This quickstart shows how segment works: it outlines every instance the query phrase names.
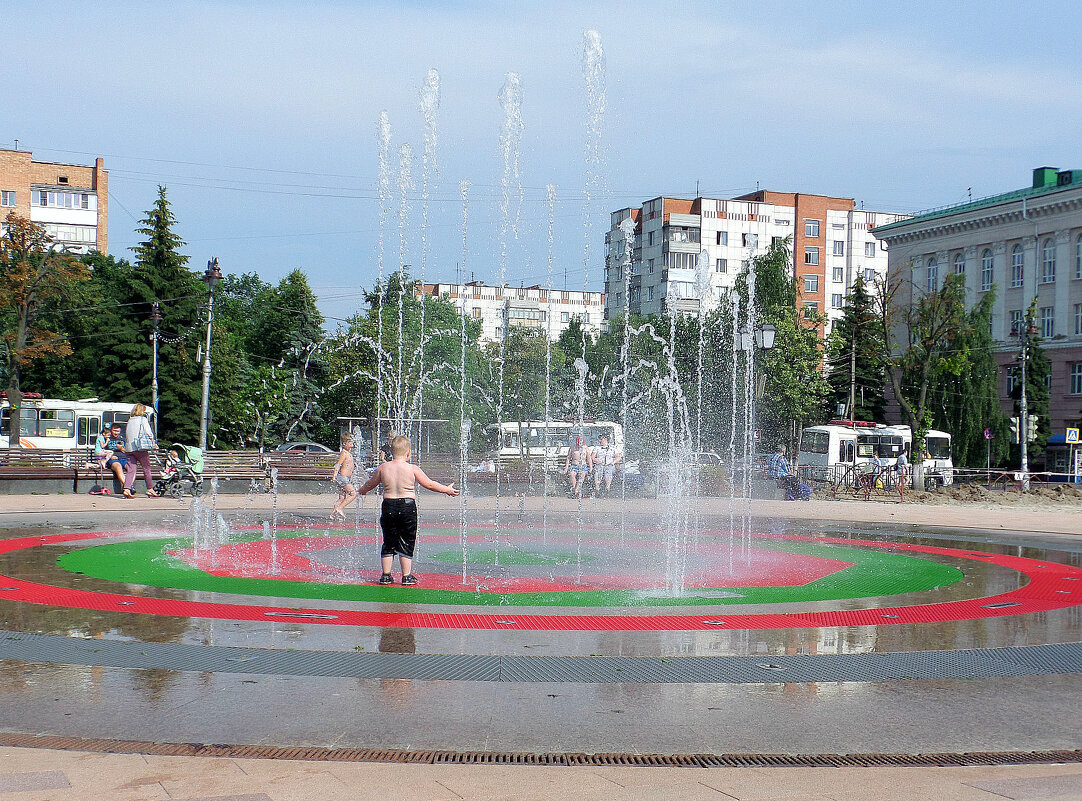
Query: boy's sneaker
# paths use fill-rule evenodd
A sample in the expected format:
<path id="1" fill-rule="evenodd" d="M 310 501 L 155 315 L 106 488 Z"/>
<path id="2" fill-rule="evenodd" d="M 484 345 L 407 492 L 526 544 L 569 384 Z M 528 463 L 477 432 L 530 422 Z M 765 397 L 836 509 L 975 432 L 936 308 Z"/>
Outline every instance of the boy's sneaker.
<path id="1" fill-rule="evenodd" d="M 418 581 L 417 577 L 413 574 L 409 574 L 402 577 L 402 584 L 408 586 L 417 585 Z"/>
<path id="2" fill-rule="evenodd" d="M 380 578 L 378 583 L 382 585 L 389 585 L 394 583 L 392 574 L 388 573 L 383 573 Z"/>

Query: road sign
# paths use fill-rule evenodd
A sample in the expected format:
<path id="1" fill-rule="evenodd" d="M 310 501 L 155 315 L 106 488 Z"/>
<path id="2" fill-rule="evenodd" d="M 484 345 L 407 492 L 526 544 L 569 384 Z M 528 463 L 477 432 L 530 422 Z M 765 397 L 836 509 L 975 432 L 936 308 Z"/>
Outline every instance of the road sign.
<path id="1" fill-rule="evenodd" d="M 1076 427 L 1066 429 L 1065 443 L 1070 444 L 1080 444 L 1080 429 Z"/>
<path id="2" fill-rule="evenodd" d="M 993 433 L 991 429 L 987 428 L 983 431 L 984 439 L 989 440 L 993 439 Z"/>

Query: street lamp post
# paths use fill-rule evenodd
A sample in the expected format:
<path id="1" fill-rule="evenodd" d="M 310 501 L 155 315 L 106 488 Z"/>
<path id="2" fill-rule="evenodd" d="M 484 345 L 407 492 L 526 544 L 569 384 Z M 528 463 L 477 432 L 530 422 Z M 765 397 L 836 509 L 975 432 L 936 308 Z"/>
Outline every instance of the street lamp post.
<path id="1" fill-rule="evenodd" d="M 1028 461 L 1029 421 L 1026 377 L 1029 346 L 1029 337 L 1034 329 L 1028 310 L 1026 315 L 1021 324 L 1012 329 L 1012 334 L 1018 337 L 1020 345 L 1021 379 L 1018 427 L 1021 458 L 1022 486 L 1023 490 L 1029 490 Z"/>
<path id="2" fill-rule="evenodd" d="M 204 355 L 202 396 L 200 422 L 200 448 L 205 451 L 207 447 L 207 437 L 211 367 L 211 341 L 213 313 L 214 289 L 223 276 L 219 268 L 217 257 L 208 261 L 207 268 L 202 278 L 209 291 L 207 328 Z"/>
<path id="3" fill-rule="evenodd" d="M 156 441 L 158 437 L 158 409 L 159 405 L 158 390 L 158 333 L 160 324 L 163 318 L 159 310 L 159 301 L 154 301 L 152 308 L 152 314 L 150 319 L 152 324 L 152 387 L 153 429 Z"/>

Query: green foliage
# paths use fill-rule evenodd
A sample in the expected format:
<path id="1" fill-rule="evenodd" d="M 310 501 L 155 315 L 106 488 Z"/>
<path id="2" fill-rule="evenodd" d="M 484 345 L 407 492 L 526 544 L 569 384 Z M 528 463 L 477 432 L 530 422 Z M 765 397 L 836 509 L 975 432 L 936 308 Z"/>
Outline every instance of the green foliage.
<path id="1" fill-rule="evenodd" d="M 842 316 L 836 323 L 827 338 L 825 365 L 827 382 L 830 388 L 824 413 L 828 417 L 833 417 L 839 405 L 848 406 L 852 389 L 854 408 L 850 411 L 851 419 L 880 422 L 884 420 L 885 406 L 884 343 L 877 316 L 874 299 L 859 272 L 852 288 L 846 298 Z"/>
<path id="2" fill-rule="evenodd" d="M 1048 381 L 1051 370 L 1049 359 L 1040 344 L 1042 340 L 1036 323 L 1037 299 L 1034 298 L 1027 310 L 1024 318 L 1025 332 L 1025 348 L 1027 352 L 1026 373 L 1027 414 L 1037 416 L 1037 438 L 1029 444 L 1028 454 L 1031 458 L 1042 453 L 1052 432 L 1049 412 L 1050 396 Z M 1015 400 L 1015 415 L 1021 415 L 1021 371 L 1019 366 L 1015 370 L 1017 381 L 1011 397 Z M 1020 446 L 1013 446 L 1012 451 L 1012 462 L 1016 464 L 1020 462 Z"/>

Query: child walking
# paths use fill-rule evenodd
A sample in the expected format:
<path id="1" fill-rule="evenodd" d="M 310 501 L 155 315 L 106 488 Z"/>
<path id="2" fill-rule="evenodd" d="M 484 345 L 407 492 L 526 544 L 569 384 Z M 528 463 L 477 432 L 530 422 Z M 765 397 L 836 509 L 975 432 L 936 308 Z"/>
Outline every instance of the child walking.
<path id="1" fill-rule="evenodd" d="M 353 439 L 351 435 L 347 434 L 342 437 L 340 453 L 332 471 L 332 481 L 339 490 L 339 498 L 332 509 L 330 521 L 345 520 L 344 509 L 356 495 L 356 490 L 353 486 L 351 480 L 354 467 L 354 460 L 352 455 Z"/>
<path id="2" fill-rule="evenodd" d="M 460 493 L 452 484 L 445 485 L 430 479 L 421 468 L 411 463 L 411 447 L 408 437 L 397 436 L 390 442 L 393 460 L 381 463 L 375 473 L 358 490 L 362 497 L 381 484 L 383 488 L 380 524 L 383 535 L 383 544 L 380 552 L 382 573 L 379 584 L 393 584 L 392 572 L 395 553 L 400 557 L 403 585 L 415 585 L 419 582 L 411 570 L 415 550 L 417 526 L 416 485 L 454 497 Z"/>

